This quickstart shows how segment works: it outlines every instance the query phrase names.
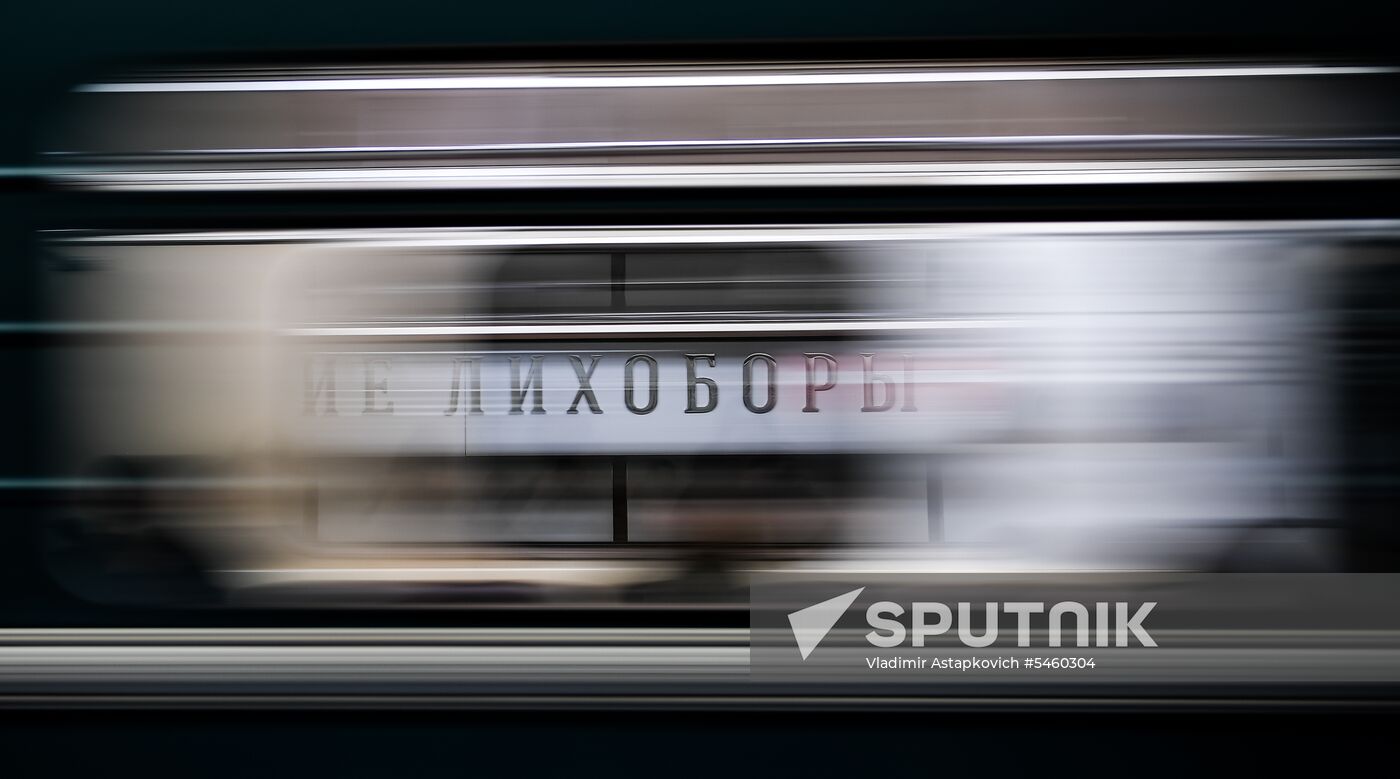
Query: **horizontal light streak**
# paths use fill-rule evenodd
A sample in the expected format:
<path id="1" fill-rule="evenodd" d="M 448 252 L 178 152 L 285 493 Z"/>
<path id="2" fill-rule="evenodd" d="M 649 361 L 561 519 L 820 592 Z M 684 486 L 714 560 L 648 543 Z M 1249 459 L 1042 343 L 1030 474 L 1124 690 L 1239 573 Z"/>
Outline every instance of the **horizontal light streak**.
<path id="1" fill-rule="evenodd" d="M 1396 73 L 1396 68 L 1376 66 L 1293 66 L 1251 66 L 1096 68 L 1074 69 L 849 71 L 810 73 L 723 70 L 682 74 L 595 75 L 488 75 L 346 78 L 324 78 L 126 82 L 97 83 L 79 86 L 75 91 L 101 93 L 288 92 L 435 90 L 646 88 L 781 86 L 1094 80 L 1367 75 Z"/>
<path id="2" fill-rule="evenodd" d="M 292 328 L 282 332 L 286 335 L 305 337 L 429 337 L 433 336 L 571 338 L 607 336 L 678 335 L 732 335 L 790 333 L 825 333 L 832 334 L 924 331 L 933 330 L 1002 328 L 1016 326 L 1016 320 L 982 319 L 963 320 L 873 321 L 817 321 L 694 323 L 642 323 L 567 325 L 507 325 L 347 326 Z"/>
<path id="3" fill-rule="evenodd" d="M 1377 219 L 1304 220 L 1173 220 L 1169 221 L 970 223 L 961 224 L 925 223 L 794 225 L 618 225 L 605 227 L 473 228 L 444 228 L 208 231 L 92 235 L 80 230 L 54 230 L 47 233 L 49 239 L 62 244 L 112 244 L 155 245 L 268 243 L 318 245 L 335 248 L 478 248 L 615 245 L 677 246 L 722 244 L 847 243 L 920 240 L 963 240 L 974 238 L 1037 239 L 1050 236 L 1106 237 L 1203 234 L 1292 235 L 1303 233 L 1362 235 L 1388 235 L 1400 229 L 1400 220 Z M 28 327 L 45 327 L 41 324 L 14 323 Z"/>
<path id="4" fill-rule="evenodd" d="M 1400 175 L 1400 160 L 1383 158 L 1367 159 L 1330 159 L 1143 161 L 1129 163 L 881 163 L 634 165 L 552 165 L 344 168 L 179 171 L 74 168 L 55 173 L 55 179 L 81 188 L 118 191 L 180 190 L 187 191 L 249 190 L 481 189 L 538 188 L 849 186 L 854 185 L 1064 185 L 1151 182 L 1164 183 L 1395 178 Z"/>
<path id="5" fill-rule="evenodd" d="M 186 155 L 239 155 L 465 153 L 559 151 L 686 149 L 746 149 L 752 147 L 898 145 L 959 146 L 1020 145 L 1114 145 L 1181 143 L 1200 144 L 1278 143 L 1314 144 L 1323 143 L 1393 143 L 1400 138 L 1388 136 L 1317 138 L 1275 135 L 1149 134 L 1085 134 L 1081 135 L 881 136 L 760 138 L 644 139 L 609 141 L 583 141 L 449 145 L 387 146 L 362 145 L 350 146 L 188 148 L 151 150 L 137 156 Z M 82 156 L 85 152 L 51 151 L 44 154 L 55 157 Z"/>

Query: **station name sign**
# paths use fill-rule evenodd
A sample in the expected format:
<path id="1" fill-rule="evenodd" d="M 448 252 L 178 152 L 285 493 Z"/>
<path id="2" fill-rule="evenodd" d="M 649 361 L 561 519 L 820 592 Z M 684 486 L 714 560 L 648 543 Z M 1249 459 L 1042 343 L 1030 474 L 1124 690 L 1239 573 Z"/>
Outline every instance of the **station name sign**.
<path id="1" fill-rule="evenodd" d="M 487 414 L 482 401 L 483 391 L 508 391 L 505 415 L 604 414 L 599 393 L 617 392 L 627 413 L 644 416 L 658 410 L 663 388 L 673 384 L 660 380 L 667 361 L 677 361 L 684 370 L 685 414 L 708 414 L 725 404 L 738 403 L 750 414 L 767 414 L 777 408 L 780 385 L 795 389 L 800 376 L 804 413 L 818 413 L 831 403 L 823 394 L 837 388 L 844 376 L 858 377 L 860 412 L 918 411 L 910 354 L 856 354 L 859 374 L 848 361 L 844 374 L 841 359 L 828 352 L 802 352 L 799 358 L 781 360 L 764 351 L 743 356 L 696 352 L 664 354 L 527 354 L 455 355 L 439 367 L 440 413 L 445 416 Z M 380 356 L 316 355 L 306 361 L 303 413 L 307 415 L 391 415 L 396 412 L 390 384 L 395 380 L 394 359 Z M 565 393 L 573 391 L 568 406 L 546 407 L 546 376 L 561 377 L 560 372 L 547 370 L 551 362 L 566 364 L 571 369 Z M 734 367 L 723 364 L 726 360 L 738 363 L 740 377 L 737 398 L 729 397 L 734 389 L 715 374 Z M 359 361 L 357 386 L 342 386 L 347 374 L 338 361 Z M 780 376 L 780 363 L 799 373 L 789 377 Z M 562 397 L 552 387 L 549 396 Z M 420 392 L 434 393 L 431 387 Z"/>

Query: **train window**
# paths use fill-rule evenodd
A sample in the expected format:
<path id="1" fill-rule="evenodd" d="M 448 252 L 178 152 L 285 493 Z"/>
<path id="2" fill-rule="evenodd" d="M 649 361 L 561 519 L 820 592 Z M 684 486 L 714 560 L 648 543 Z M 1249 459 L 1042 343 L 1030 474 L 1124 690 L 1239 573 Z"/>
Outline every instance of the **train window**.
<path id="1" fill-rule="evenodd" d="M 572 252 L 522 254 L 494 268 L 491 255 L 419 250 L 398 252 L 390 258 L 375 252 L 342 252 L 317 254 L 296 262 L 285 298 L 287 320 L 309 324 L 374 324 L 447 323 L 491 318 L 575 316 L 607 312 L 613 304 L 611 257 L 608 253 Z"/>
<path id="2" fill-rule="evenodd" d="M 583 458 L 498 458 L 464 461 L 460 458 L 344 458 L 316 464 L 315 504 L 307 506 L 313 539 L 321 543 L 390 544 L 430 544 L 606 542 L 613 538 L 612 468 L 606 460 Z"/>
<path id="3" fill-rule="evenodd" d="M 802 544 L 816 547 L 850 543 L 907 544 L 941 540 L 937 484 L 930 476 L 930 464 L 924 457 L 870 456 L 806 456 L 743 455 L 723 457 L 659 457 L 631 458 L 628 464 L 628 538 L 632 541 L 684 543 Z M 849 520 L 859 516 L 858 526 Z"/>
<path id="4" fill-rule="evenodd" d="M 390 260 L 374 252 L 342 252 L 305 258 L 287 301 L 287 317 L 304 324 L 438 323 L 504 319 L 550 321 L 616 314 L 662 320 L 774 317 L 800 314 L 850 316 L 874 304 L 887 316 L 890 297 L 925 281 L 922 267 L 912 269 L 885 262 L 864 262 L 848 250 L 844 254 L 807 247 L 756 247 L 737 245 L 719 249 L 619 247 L 606 251 L 557 251 L 523 250 L 502 253 L 417 250 L 399 252 Z"/>

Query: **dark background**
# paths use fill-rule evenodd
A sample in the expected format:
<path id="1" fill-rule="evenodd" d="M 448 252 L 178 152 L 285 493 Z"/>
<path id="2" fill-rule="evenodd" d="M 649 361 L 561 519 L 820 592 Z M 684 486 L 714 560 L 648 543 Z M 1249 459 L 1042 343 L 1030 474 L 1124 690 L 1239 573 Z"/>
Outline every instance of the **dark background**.
<path id="1" fill-rule="evenodd" d="M 48 190 L 36 175 L 45 127 L 68 86 L 119 69 L 159 61 L 650 58 L 1165 56 L 1378 56 L 1393 60 L 1400 3 L 1080 0 L 949 0 L 607 2 L 470 2 L 303 0 L 79 2 L 8 0 L 0 11 L 0 323 L 0 437 L 0 602 L 6 621 L 79 622 L 90 614 L 64 611 L 33 557 L 32 520 L 47 497 L 40 457 L 45 386 L 37 351 L 51 345 L 13 325 L 43 321 L 33 282 L 42 257 L 34 236 L 42 228 L 134 225 L 339 224 L 368 212 L 399 224 L 595 221 L 617 214 L 704 218 L 719 213 L 764 221 L 858 213 L 886 218 L 999 218 L 1014 212 L 1061 218 L 1116 209 L 1152 207 L 1158 215 L 1200 213 L 1398 215 L 1394 188 L 1161 190 L 1146 204 L 1132 190 L 1024 194 L 986 189 L 972 195 L 890 191 L 841 195 L 712 193 L 660 203 L 642 193 L 613 193 L 581 203 L 567 197 L 525 194 L 397 196 L 389 203 L 354 197 L 266 200 L 208 197 L 96 199 Z M 1032 714 L 815 714 L 437 713 L 94 712 L 81 715 L 11 711 L 0 717 L 0 773 L 38 776 L 21 761 L 61 772 L 262 773 L 419 775 L 430 770 L 491 775 L 520 772 L 789 773 L 782 760 L 793 755 L 804 773 L 891 774 L 999 771 L 1154 774 L 1215 768 L 1241 773 L 1336 768 L 1370 753 L 1385 772 L 1394 762 L 1389 715 L 1340 715 L 1324 709 L 1278 714 L 1256 703 L 1237 710 L 1144 715 L 1046 711 Z"/>

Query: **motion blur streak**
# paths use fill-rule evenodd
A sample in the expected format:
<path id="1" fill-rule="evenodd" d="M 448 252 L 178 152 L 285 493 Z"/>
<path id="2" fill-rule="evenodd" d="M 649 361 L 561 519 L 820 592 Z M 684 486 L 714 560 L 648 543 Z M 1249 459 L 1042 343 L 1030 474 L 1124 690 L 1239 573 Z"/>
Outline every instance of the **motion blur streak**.
<path id="1" fill-rule="evenodd" d="M 0 479 L 0 496 L 35 507 L 28 572 L 39 595 L 0 627 L 0 703 L 11 705 L 287 705 L 932 707 L 1048 703 L 1389 700 L 1400 687 L 1400 625 L 1389 619 L 1388 579 L 1317 579 L 1400 569 L 1396 347 L 1400 320 L 1400 70 L 1389 60 L 1163 59 L 976 62 L 514 62 L 155 68 L 111 74 L 68 90 L 30 171 L 68 211 L 36 240 L 41 319 L 0 323 L 0 336 L 38 354 L 45 450 L 32 478 Z M 821 604 L 919 576 L 954 576 L 904 600 L 921 643 L 925 603 L 1095 604 L 1097 644 L 1084 607 L 1075 659 L 1103 661 L 1094 671 L 871 677 L 861 608 L 819 624 L 824 642 L 793 651 L 787 618 Z M 1153 603 L 1155 648 L 1108 645 L 1108 613 Z M 1056 622 L 1029 643 L 987 650 L 1063 661 Z M 1245 583 L 1226 601 L 1211 576 L 1284 572 L 1298 579 Z M 769 646 L 756 593 L 775 582 L 779 632 Z M 929 648 L 960 659 L 976 646 L 931 633 Z"/>
<path id="2" fill-rule="evenodd" d="M 55 694 L 90 704 L 117 703 L 132 690 L 140 690 L 149 705 L 233 705 L 258 699 L 300 700 L 321 705 L 380 706 L 397 702 L 416 705 L 495 706 L 510 702 L 548 707 L 579 705 L 581 695 L 590 706 L 808 706 L 815 698 L 804 684 L 750 679 L 747 630 L 684 629 L 214 630 L 0 630 L 0 700 L 11 705 L 55 705 Z M 998 707 L 1013 702 L 1063 705 L 1065 696 L 1078 696 L 1101 705 L 1137 706 L 1154 697 L 1175 698 L 1178 704 L 1219 705 L 1223 693 L 1267 689 L 1276 704 L 1300 706 L 1327 702 L 1400 679 L 1400 639 L 1394 631 L 1271 634 L 1222 631 L 1163 631 L 1161 651 L 1122 655 L 1103 673 L 989 680 L 975 675 L 945 675 L 930 679 L 876 680 L 854 674 L 828 681 L 821 699 L 824 707 Z"/>
<path id="3" fill-rule="evenodd" d="M 244 599 L 554 604 L 732 602 L 745 591 L 728 559 L 902 559 L 905 566 L 982 566 L 1211 567 L 1247 534 L 1252 555 L 1281 543 L 1279 564 L 1327 565 L 1339 528 L 1328 522 L 1326 386 L 1317 372 L 1326 344 L 1317 338 L 1333 315 L 1319 293 L 1354 247 L 1394 241 L 1395 221 L 1332 221 L 764 227 L 580 228 L 55 236 L 52 247 L 83 270 L 56 269 L 51 298 L 91 322 L 61 363 L 70 391 L 63 462 L 88 478 L 173 479 L 280 476 L 294 485 L 248 492 L 205 490 L 189 500 L 220 500 L 219 543 L 200 520 L 150 490 L 140 496 L 141 516 L 196 544 L 217 589 Z M 206 316 L 223 334 L 188 327 Z M 181 294 L 152 293 L 152 277 Z"/>
<path id="4" fill-rule="evenodd" d="M 45 176 L 64 186 L 110 191 L 342 190 L 603 187 L 734 187 L 1085 184 L 1394 178 L 1399 120 L 1391 97 L 1400 72 L 1388 65 L 1225 62 L 1125 63 L 1068 61 L 993 65 L 837 63 L 538 65 L 465 68 L 302 69 L 288 72 L 213 70 L 203 79 L 158 71 L 76 88 L 67 118 L 47 146 Z"/>
<path id="5" fill-rule="evenodd" d="M 749 86 L 934 83 L 1077 80 L 1386 74 L 1398 72 L 1395 68 L 1381 67 L 1312 66 L 1260 67 L 1238 66 L 1213 68 L 1194 67 L 1184 68 L 1169 67 L 1125 69 L 1047 70 L 990 70 L 982 72 L 893 72 L 767 73 L 721 72 L 695 76 L 484 76 L 405 78 L 282 80 L 141 82 L 91 84 L 78 87 L 79 92 L 159 93 L 164 92 L 321 91 L 423 89 L 526 89 L 571 88 Z"/>

